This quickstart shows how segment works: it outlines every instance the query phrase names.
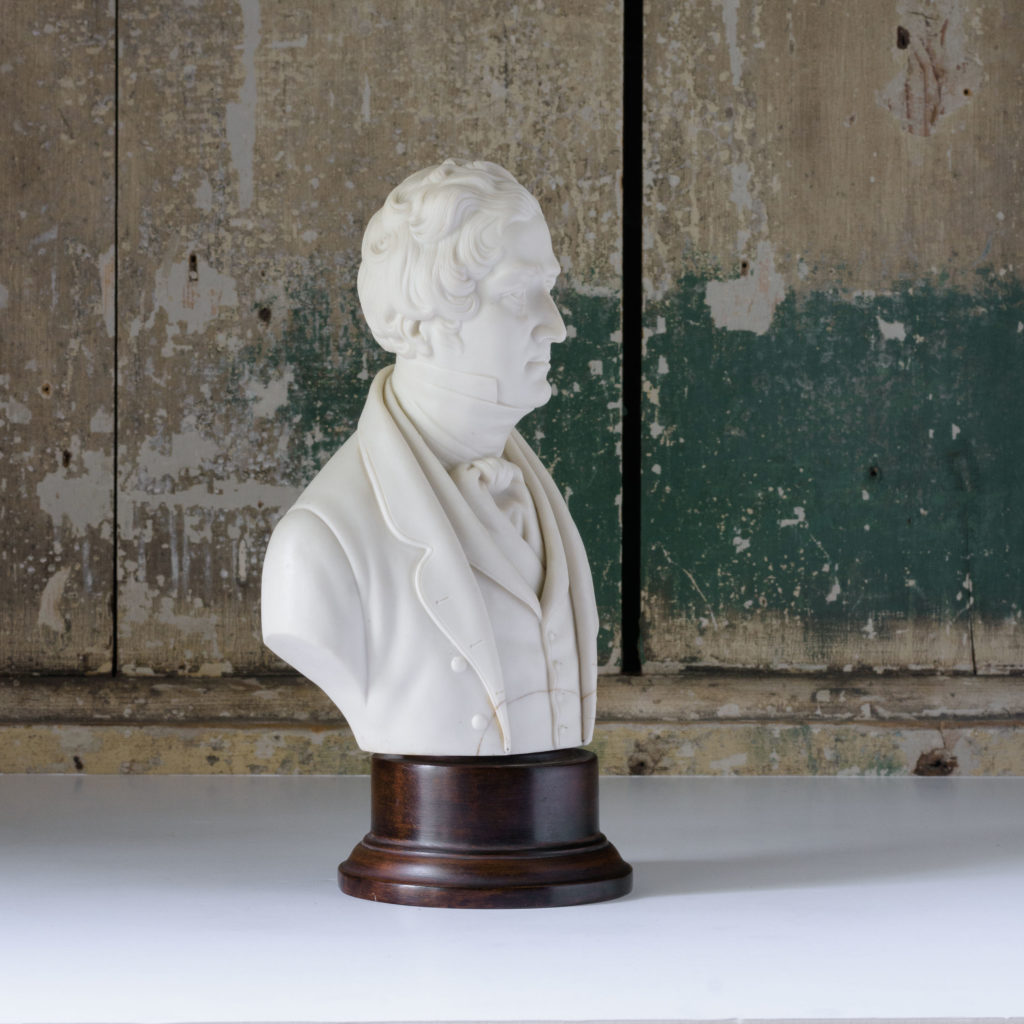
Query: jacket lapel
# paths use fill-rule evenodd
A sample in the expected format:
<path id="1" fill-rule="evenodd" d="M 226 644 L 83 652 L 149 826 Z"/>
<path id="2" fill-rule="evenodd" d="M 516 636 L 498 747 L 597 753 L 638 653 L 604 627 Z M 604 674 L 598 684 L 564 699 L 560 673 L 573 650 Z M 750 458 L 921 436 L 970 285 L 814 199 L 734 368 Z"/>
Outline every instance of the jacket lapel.
<path id="1" fill-rule="evenodd" d="M 384 385 L 392 370 L 390 366 L 376 375 L 359 421 L 358 436 L 363 461 L 385 522 L 397 540 L 423 551 L 414 576 L 415 594 L 431 619 L 477 673 L 489 695 L 501 732 L 505 753 L 511 750 L 505 689 L 493 631 L 480 591 L 462 546 L 418 462 L 384 404 Z"/>
<path id="2" fill-rule="evenodd" d="M 525 604 L 539 617 L 541 609 L 537 596 L 514 566 L 476 514 L 465 517 L 459 525 L 459 537 L 466 556 L 470 564 Z M 466 499 L 459 494 L 457 499 L 465 505 Z M 452 489 L 457 494 L 457 489 L 453 482 Z"/>
<path id="3" fill-rule="evenodd" d="M 560 572 L 567 573 L 575 623 L 579 661 L 581 698 L 586 723 L 589 702 L 593 702 L 597 679 L 596 643 L 599 625 L 591 573 L 584 546 L 564 500 L 553 480 L 536 455 L 517 431 L 513 430 L 506 448 L 506 457 L 521 467 L 531 490 L 536 486 L 547 498 L 547 509 L 538 511 L 542 516 L 551 515 L 564 552 L 564 561 L 547 558 L 547 572 L 553 574 L 550 589 L 547 578 L 540 603 L 546 612 L 551 599 L 557 600 L 564 584 L 556 575 Z"/>
<path id="4" fill-rule="evenodd" d="M 540 477 L 532 465 L 523 458 L 520 447 L 512 444 L 511 438 L 506 448 L 506 457 L 521 469 L 528 489 L 534 500 L 545 548 L 545 575 L 540 597 L 539 609 L 545 618 L 551 614 L 551 604 L 563 598 L 569 587 L 569 574 L 563 540 L 554 509 L 544 488 Z M 537 502 L 536 495 L 543 499 Z"/>

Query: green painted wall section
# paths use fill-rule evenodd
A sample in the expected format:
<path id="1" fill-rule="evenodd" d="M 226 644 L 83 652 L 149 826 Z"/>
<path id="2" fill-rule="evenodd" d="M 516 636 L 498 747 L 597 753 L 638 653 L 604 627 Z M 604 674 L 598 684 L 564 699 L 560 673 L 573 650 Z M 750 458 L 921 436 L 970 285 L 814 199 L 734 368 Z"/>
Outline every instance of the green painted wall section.
<path id="1" fill-rule="evenodd" d="M 982 671 L 1024 663 L 1024 579 L 1019 569 L 1024 546 L 1024 400 L 1024 288 L 1017 280 L 982 271 L 970 291 L 937 281 L 898 284 L 886 294 L 850 294 L 838 289 L 786 295 L 765 334 L 715 328 L 704 296 L 713 274 L 684 277 L 661 301 L 648 303 L 645 366 L 644 512 L 645 656 L 649 663 L 848 668 L 902 666 Z"/>
<path id="2" fill-rule="evenodd" d="M 265 388 L 282 379 L 287 382 L 287 399 L 274 411 L 274 418 L 287 435 L 284 464 L 275 468 L 277 477 L 295 488 L 303 488 L 355 429 L 372 377 L 392 359 L 375 344 L 359 314 L 355 288 L 344 288 L 324 267 L 305 266 L 280 295 L 258 305 L 271 313 L 262 338 L 241 348 L 232 374 L 240 379 L 254 376 Z M 240 387 L 239 401 L 253 402 Z"/>
<path id="3" fill-rule="evenodd" d="M 618 667 L 621 629 L 620 592 L 621 579 L 620 536 L 622 400 L 621 379 L 620 301 L 617 295 L 587 294 L 563 286 L 554 294 L 570 335 L 567 341 L 553 349 L 551 377 L 557 391 L 548 404 L 521 421 L 519 428 L 559 484 L 586 547 L 593 576 L 601 627 L 598 640 L 598 664 Z"/>
<path id="4" fill-rule="evenodd" d="M 618 659 L 620 624 L 620 541 L 619 532 L 621 411 L 620 316 L 618 296 L 561 288 L 554 294 L 571 336 L 553 351 L 551 380 L 555 391 L 549 404 L 526 417 L 518 427 L 557 481 L 580 530 L 591 562 L 601 622 L 598 653 L 600 664 Z M 282 379 L 288 380 L 287 398 L 273 414 L 286 441 L 283 464 L 273 468 L 271 474 L 300 490 L 355 429 L 372 377 L 394 359 L 376 345 L 361 317 L 354 287 L 337 284 L 325 267 L 306 267 L 282 296 L 253 310 L 266 321 L 260 339 L 240 348 L 230 373 L 232 401 L 252 404 L 253 380 L 266 389 Z"/>

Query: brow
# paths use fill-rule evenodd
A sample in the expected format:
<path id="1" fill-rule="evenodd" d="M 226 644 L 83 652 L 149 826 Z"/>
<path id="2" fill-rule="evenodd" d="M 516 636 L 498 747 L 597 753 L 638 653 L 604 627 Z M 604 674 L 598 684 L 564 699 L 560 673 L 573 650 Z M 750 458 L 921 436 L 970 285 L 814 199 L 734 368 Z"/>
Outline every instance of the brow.
<path id="1" fill-rule="evenodd" d="M 556 263 L 551 264 L 520 264 L 504 267 L 497 273 L 496 280 L 499 286 L 504 286 L 518 282 L 524 279 L 538 279 L 555 281 L 561 272 L 561 267 Z"/>

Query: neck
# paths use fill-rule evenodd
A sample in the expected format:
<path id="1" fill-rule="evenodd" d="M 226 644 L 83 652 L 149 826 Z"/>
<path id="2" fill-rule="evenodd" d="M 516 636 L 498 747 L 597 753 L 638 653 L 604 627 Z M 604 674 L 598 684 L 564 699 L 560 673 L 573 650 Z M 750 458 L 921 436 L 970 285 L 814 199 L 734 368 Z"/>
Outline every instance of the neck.
<path id="1" fill-rule="evenodd" d="M 424 360 L 398 357 L 390 382 L 394 396 L 428 446 L 446 469 L 487 456 L 501 456 L 514 425 L 530 410 L 502 405 L 497 401 L 497 381 L 493 378 L 443 369 Z"/>

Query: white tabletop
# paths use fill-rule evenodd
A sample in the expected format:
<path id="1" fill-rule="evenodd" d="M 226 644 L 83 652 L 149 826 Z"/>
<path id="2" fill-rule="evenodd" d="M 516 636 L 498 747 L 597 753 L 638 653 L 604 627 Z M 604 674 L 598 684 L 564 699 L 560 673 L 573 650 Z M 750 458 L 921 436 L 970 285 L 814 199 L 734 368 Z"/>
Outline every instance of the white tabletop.
<path id="1" fill-rule="evenodd" d="M 634 893 L 616 902 L 553 910 L 477 911 L 395 907 L 347 898 L 336 887 L 336 866 L 368 827 L 368 782 L 366 778 L 2 776 L 0 791 L 0 1022 L 583 1020 L 700 1020 L 736 1018 L 961 1018 L 1024 1015 L 1024 779 L 680 778 L 602 779 L 602 827 L 635 869 Z"/>

